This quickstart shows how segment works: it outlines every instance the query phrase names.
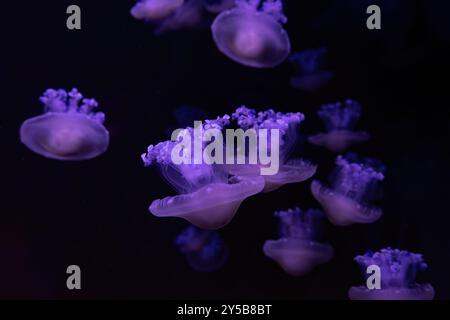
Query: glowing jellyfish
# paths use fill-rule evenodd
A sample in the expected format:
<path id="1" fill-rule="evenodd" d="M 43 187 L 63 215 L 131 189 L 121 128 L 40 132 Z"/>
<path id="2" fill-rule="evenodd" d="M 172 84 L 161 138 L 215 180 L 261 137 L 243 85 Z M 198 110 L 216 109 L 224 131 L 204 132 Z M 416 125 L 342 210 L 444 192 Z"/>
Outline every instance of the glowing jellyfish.
<path id="1" fill-rule="evenodd" d="M 204 5 L 206 10 L 212 13 L 217 13 L 233 8 L 235 5 L 235 0 L 204 0 Z"/>
<path id="2" fill-rule="evenodd" d="M 160 22 L 155 30 L 156 34 L 160 34 L 165 32 L 177 30 L 187 28 L 192 28 L 198 26 L 203 20 L 203 7 L 202 0 L 185 0 L 184 4 L 176 9 L 172 14 Z"/>
<path id="3" fill-rule="evenodd" d="M 264 175 L 265 185 L 263 192 L 271 192 L 287 184 L 298 183 L 306 180 L 312 177 L 316 173 L 317 166 L 305 160 L 299 159 L 289 159 L 289 154 L 295 144 L 297 137 L 298 126 L 304 119 L 304 115 L 300 113 L 283 113 L 270 110 L 257 113 L 255 110 L 243 106 L 238 108 L 232 116 L 233 120 L 237 121 L 238 126 L 244 130 L 253 129 L 259 134 L 260 129 L 279 129 L 279 172 L 273 175 Z M 229 166 L 230 173 L 241 176 L 255 176 L 260 175 L 261 164 L 251 165 L 247 159 L 246 165 L 237 165 Z M 269 142 L 264 147 L 268 148 L 261 153 L 271 152 Z M 268 134 L 268 141 L 272 138 Z M 261 148 L 261 144 L 258 144 L 258 148 Z M 262 140 L 259 135 L 258 140 Z"/>
<path id="4" fill-rule="evenodd" d="M 333 255 L 333 249 L 330 245 L 317 242 L 318 235 L 323 214 L 320 210 L 311 209 L 304 211 L 297 208 L 284 211 L 275 212 L 275 216 L 280 220 L 280 234 L 281 238 L 278 240 L 269 240 L 264 243 L 263 251 L 266 256 L 276 261 L 283 269 L 287 273 L 293 276 L 301 276 L 307 274 L 317 265 L 326 263 L 332 259 Z"/>
<path id="5" fill-rule="evenodd" d="M 176 239 L 176 244 L 181 252 L 185 255 L 189 265 L 196 271 L 201 272 L 212 272 L 222 268 L 227 261 L 229 256 L 229 250 L 225 243 L 217 232 L 208 230 L 202 230 L 194 226 L 188 226 Z"/>
<path id="6" fill-rule="evenodd" d="M 433 287 L 429 284 L 419 284 L 415 282 L 416 274 L 427 269 L 427 265 L 424 261 L 422 255 L 398 249 L 386 248 L 377 253 L 368 252 L 364 255 L 355 257 L 355 261 L 360 265 L 365 275 L 369 266 L 375 266 L 379 268 L 380 274 L 380 287 L 371 289 L 367 286 L 352 287 L 349 291 L 349 298 L 352 300 L 432 300 L 435 293 Z"/>
<path id="7" fill-rule="evenodd" d="M 368 140 L 371 137 L 365 132 L 361 132 L 353 131 L 354 128 L 361 115 L 361 107 L 358 102 L 351 100 L 346 100 L 343 104 L 339 102 L 334 104 L 325 105 L 318 111 L 318 115 L 322 120 L 326 127 L 327 133 L 322 133 L 309 137 L 308 141 L 313 144 L 326 147 L 330 151 L 337 153 L 344 151 L 352 145 L 356 143 L 361 143 Z"/>
<path id="8" fill-rule="evenodd" d="M 231 59 L 241 64 L 252 67 L 261 68 L 268 68 L 277 66 L 285 60 L 290 52 L 290 41 L 288 35 L 281 25 L 288 20 L 283 14 L 282 0 L 237 0 L 234 8 L 224 11 L 217 16 L 212 26 L 212 31 L 214 40 L 219 50 Z"/>
<path id="9" fill-rule="evenodd" d="M 75 88 L 68 92 L 62 89 L 56 90 L 52 89 L 48 89 L 40 99 L 44 106 L 44 114 L 27 120 L 22 125 L 20 131 L 21 142 L 34 152 L 48 158 L 60 160 L 85 160 L 93 158 L 105 152 L 109 144 L 109 134 L 103 125 L 105 118 L 103 113 L 93 111 L 99 104 L 93 99 L 83 99 L 83 96 Z"/>
<path id="10" fill-rule="evenodd" d="M 330 82 L 333 77 L 333 73 L 321 69 L 324 57 L 327 52 L 327 48 L 320 48 L 318 49 L 311 49 L 295 53 L 289 58 L 290 62 L 294 65 L 297 71 L 297 75 L 291 78 L 290 84 L 294 88 L 310 92 L 316 91 Z"/>
<path id="11" fill-rule="evenodd" d="M 136 4 L 131 10 L 131 14 L 134 18 L 139 19 L 144 19 L 150 21 L 158 21 L 166 18 L 173 14 L 176 10 L 184 4 L 184 0 L 139 0 Z"/>
<path id="12" fill-rule="evenodd" d="M 157 164 L 166 180 L 181 194 L 179 195 L 153 201 L 149 209 L 152 214 L 159 217 L 180 217 L 203 229 L 217 229 L 226 225 L 231 221 L 243 200 L 252 195 L 259 193 L 264 187 L 264 180 L 260 177 L 242 177 L 236 176 L 230 177 L 223 165 L 209 164 L 202 160 L 199 164 L 195 164 L 195 159 L 192 159 L 195 147 L 182 144 L 178 141 L 168 141 L 160 143 L 155 146 L 150 145 L 146 154 L 141 155 L 146 166 Z M 227 124 L 229 117 L 225 116 L 216 120 L 206 121 L 203 129 L 214 128 L 220 130 Z M 171 157 L 174 152 L 190 159 L 184 163 L 175 164 Z M 179 137 L 186 135 L 192 136 L 192 127 L 181 131 Z M 206 148 L 206 144 L 202 147 Z"/>
<path id="13" fill-rule="evenodd" d="M 327 188 L 318 181 L 313 181 L 311 188 L 312 194 L 322 206 L 330 221 L 335 225 L 344 226 L 356 223 L 361 223 L 365 224 L 374 222 L 380 218 L 382 214 L 382 210 L 378 208 L 369 206 L 369 202 L 373 200 L 374 194 L 378 183 L 384 179 L 384 175 L 376 169 L 372 168 L 369 164 L 355 163 L 351 163 L 346 159 L 339 155 L 336 161 L 337 167 L 332 178 L 333 182 L 331 189 Z"/>

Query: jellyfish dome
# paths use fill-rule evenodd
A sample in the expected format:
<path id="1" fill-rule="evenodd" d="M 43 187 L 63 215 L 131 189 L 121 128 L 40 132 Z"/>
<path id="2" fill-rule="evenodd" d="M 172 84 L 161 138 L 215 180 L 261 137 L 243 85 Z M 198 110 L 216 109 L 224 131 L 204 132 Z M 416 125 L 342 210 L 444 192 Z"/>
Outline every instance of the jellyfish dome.
<path id="1" fill-rule="evenodd" d="M 22 125 L 20 129 L 20 136 L 22 143 L 34 152 L 50 159 L 79 161 L 94 158 L 105 152 L 109 144 L 109 134 L 103 125 L 105 118 L 103 113 L 93 111 L 99 104 L 93 99 L 84 99 L 77 89 L 73 89 L 69 93 L 62 89 L 57 90 L 51 89 L 47 89 L 40 100 L 44 105 L 44 114 L 27 120 Z"/>
<path id="2" fill-rule="evenodd" d="M 364 275 L 368 267 L 373 265 L 379 267 L 381 275 L 380 280 L 380 288 L 369 289 L 367 286 L 352 287 L 348 292 L 350 300 L 432 300 L 435 294 L 434 289 L 429 283 L 419 284 L 415 281 L 417 273 L 427 269 L 427 264 L 425 263 L 421 254 L 412 253 L 404 250 L 386 248 L 374 253 L 369 251 L 364 255 L 355 257 L 355 261 L 360 265 Z"/>
<path id="3" fill-rule="evenodd" d="M 281 0 L 236 0 L 236 6 L 229 10 L 224 11 L 217 16 L 212 25 L 212 32 L 214 40 L 219 50 L 228 57 L 236 62 L 248 66 L 258 68 L 269 68 L 274 67 L 282 63 L 288 56 L 290 52 L 290 41 L 288 35 L 281 25 L 287 22 L 287 18 L 283 14 L 283 6 Z"/>
<path id="4" fill-rule="evenodd" d="M 263 192 L 271 192 L 287 184 L 298 183 L 306 180 L 312 177 L 316 173 L 317 166 L 305 160 L 299 159 L 289 159 L 289 154 L 293 148 L 297 139 L 297 134 L 299 125 L 304 119 L 304 115 L 300 113 L 288 113 L 276 112 L 272 110 L 257 112 L 244 106 L 240 106 L 232 115 L 232 119 L 236 121 L 238 126 L 243 130 L 254 129 L 258 134 L 260 140 L 259 129 L 279 129 L 279 138 L 278 142 L 279 148 L 279 168 L 278 173 L 271 175 L 264 175 L 265 185 Z M 229 167 L 230 173 L 242 176 L 252 176 L 259 175 L 262 164 L 255 165 L 235 165 Z M 264 144 L 258 143 L 259 152 L 265 153 L 267 152 L 272 153 L 271 144 Z M 271 139 L 269 130 L 268 139 Z"/>
<path id="5" fill-rule="evenodd" d="M 207 11 L 213 13 L 219 13 L 226 10 L 233 8 L 235 5 L 235 0 L 203 0 L 204 2 L 204 6 Z"/>
<path id="6" fill-rule="evenodd" d="M 191 225 L 182 232 L 176 239 L 176 244 L 181 253 L 185 255 L 188 263 L 195 271 L 202 272 L 213 272 L 223 267 L 227 261 L 229 256 L 229 250 L 228 248 L 220 236 L 216 231 L 203 230 Z"/>
<path id="7" fill-rule="evenodd" d="M 318 265 L 326 263 L 332 259 L 333 255 L 333 249 L 330 245 L 317 242 L 318 235 L 323 214 L 320 210 L 312 209 L 304 211 L 297 208 L 284 211 L 275 212 L 275 216 L 279 219 L 280 225 L 280 234 L 281 238 L 278 240 L 269 240 L 264 243 L 263 250 L 264 254 L 278 263 L 283 269 L 287 273 L 293 276 L 302 276 L 308 273 Z"/>
<path id="8" fill-rule="evenodd" d="M 180 7 L 184 4 L 184 0 L 139 0 L 130 12 L 133 17 L 140 20 L 143 19 L 150 21 L 156 21 L 164 19 L 168 17 L 174 13 L 176 9 Z"/>
<path id="9" fill-rule="evenodd" d="M 321 69 L 322 61 L 327 52 L 327 48 L 321 48 L 317 49 L 311 49 L 300 52 L 297 52 L 290 56 L 289 60 L 294 66 L 298 74 L 291 78 L 290 83 L 292 87 L 298 89 L 310 92 L 316 91 L 329 83 L 334 76 L 332 72 L 326 71 Z"/>
<path id="10" fill-rule="evenodd" d="M 155 30 L 155 34 L 163 34 L 161 33 L 188 28 L 193 28 L 200 25 L 203 20 L 203 7 L 202 0 L 185 0 L 183 4 L 174 10 L 174 12 L 158 23 L 158 25 Z"/>
<path id="11" fill-rule="evenodd" d="M 153 201 L 149 209 L 152 214 L 158 217 L 180 217 L 203 229 L 218 229 L 225 226 L 231 221 L 243 200 L 261 191 L 264 187 L 264 180 L 260 177 L 251 177 L 229 176 L 223 165 L 211 164 L 204 162 L 197 164 L 193 161 L 177 164 L 172 159 L 173 152 L 178 152 L 190 158 L 193 146 L 184 146 L 178 141 L 166 141 L 153 146 L 149 146 L 147 153 L 143 154 L 142 158 L 146 166 L 157 164 L 162 174 L 169 184 L 178 191 L 179 195 Z M 207 121 L 203 128 L 213 127 L 222 128 L 228 121 L 227 116 L 215 120 Z M 191 127 L 182 131 L 180 135 L 191 134 Z"/>
<path id="12" fill-rule="evenodd" d="M 322 106 L 317 115 L 321 118 L 325 125 L 327 132 L 311 136 L 307 140 L 314 145 L 322 146 L 333 152 L 338 153 L 343 152 L 355 143 L 361 143 L 366 141 L 371 137 L 365 132 L 358 132 L 353 130 L 361 115 L 361 107 L 359 103 L 353 100 L 346 100 L 343 104 L 339 102 L 334 104 L 330 104 Z"/>
<path id="13" fill-rule="evenodd" d="M 373 200 L 379 182 L 385 179 L 383 173 L 369 165 L 369 160 L 364 163 L 353 163 L 339 155 L 336 161 L 336 168 L 332 179 L 333 181 L 332 188 L 328 188 L 317 181 L 313 181 L 311 188 L 312 193 L 315 198 L 322 206 L 326 214 L 331 222 L 336 225 L 343 226 L 359 223 L 365 224 L 372 223 L 379 219 L 382 214 L 382 209 L 370 206 L 369 202 Z"/>

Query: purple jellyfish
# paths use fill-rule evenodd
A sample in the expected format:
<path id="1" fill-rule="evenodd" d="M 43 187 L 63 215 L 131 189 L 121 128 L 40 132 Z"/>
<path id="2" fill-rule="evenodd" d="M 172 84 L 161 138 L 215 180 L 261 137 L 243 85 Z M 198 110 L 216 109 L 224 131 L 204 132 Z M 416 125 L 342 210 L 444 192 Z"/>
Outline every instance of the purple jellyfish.
<path id="1" fill-rule="evenodd" d="M 244 130 L 253 129 L 259 132 L 260 129 L 278 129 L 280 134 L 278 145 L 279 145 L 279 172 L 273 175 L 264 175 L 265 185 L 263 192 L 270 192 L 275 190 L 286 184 L 296 183 L 304 181 L 308 179 L 314 175 L 317 167 L 306 160 L 298 159 L 288 159 L 289 153 L 295 144 L 297 136 L 298 126 L 304 119 L 304 115 L 300 113 L 283 113 L 270 110 L 258 112 L 241 105 L 232 116 L 233 120 L 237 121 L 238 126 Z M 254 176 L 260 174 L 261 165 L 248 165 L 236 165 L 230 166 L 230 173 L 242 176 Z M 267 143 L 267 151 L 271 153 L 269 143 Z M 260 143 L 257 148 L 262 148 Z M 270 139 L 270 133 L 268 138 Z"/>
<path id="2" fill-rule="evenodd" d="M 415 282 L 416 274 L 427 269 L 427 265 L 424 261 L 422 255 L 398 249 L 385 248 L 380 251 L 375 253 L 369 252 L 362 256 L 358 256 L 354 259 L 361 267 L 365 275 L 369 266 L 375 266 L 379 268 L 380 274 L 380 282 L 378 288 L 369 289 L 367 286 L 352 287 L 348 292 L 350 300 L 433 300 L 435 292 L 433 288 L 429 283 L 423 284 L 419 284 Z"/>
<path id="3" fill-rule="evenodd" d="M 295 53 L 290 56 L 289 60 L 295 67 L 298 73 L 296 76 L 292 77 L 290 83 L 292 87 L 309 92 L 314 92 L 326 85 L 333 77 L 333 73 L 321 69 L 322 61 L 327 52 L 327 48 L 320 48 L 318 49 L 311 49 Z"/>
<path id="4" fill-rule="evenodd" d="M 218 229 L 228 224 L 234 216 L 242 201 L 250 196 L 261 192 L 264 187 L 264 179 L 260 177 L 248 177 L 230 176 L 223 165 L 212 164 L 202 161 L 198 164 L 193 159 L 196 147 L 181 144 L 180 137 L 191 136 L 194 129 L 189 128 L 180 131 L 176 141 L 168 141 L 160 143 L 155 146 L 150 145 L 146 154 L 141 155 L 146 166 L 157 164 L 165 179 L 181 194 L 179 195 L 153 201 L 149 209 L 152 214 L 159 217 L 180 217 L 203 229 Z M 229 117 L 225 116 L 214 120 L 208 120 L 202 125 L 204 129 L 216 129 L 221 130 L 229 121 Z M 188 161 L 177 164 L 173 161 L 173 154 L 182 154 Z M 202 151 L 208 146 L 205 142 Z"/>
<path id="5" fill-rule="evenodd" d="M 176 239 L 176 244 L 180 251 L 180 252 L 184 254 L 189 264 L 195 271 L 202 272 L 213 272 L 223 267 L 227 261 L 229 256 L 229 250 L 228 248 L 220 236 L 216 231 L 203 230 L 191 225 L 182 232 Z"/>
<path id="6" fill-rule="evenodd" d="M 168 17 L 174 13 L 176 9 L 180 7 L 184 4 L 185 0 L 139 0 L 136 4 L 131 10 L 131 14 L 134 18 L 139 19 L 144 19 L 148 21 L 159 21 L 164 19 Z"/>
<path id="7" fill-rule="evenodd" d="M 330 151 L 337 153 L 343 152 L 353 144 L 366 141 L 371 137 L 365 132 L 359 132 L 353 131 L 354 128 L 361 115 L 361 107 L 358 102 L 351 100 L 346 100 L 343 104 L 339 102 L 334 104 L 323 105 L 318 112 L 318 116 L 322 119 L 326 127 L 327 133 L 322 133 L 309 137 L 308 141 L 313 144 L 326 147 Z"/>
<path id="8" fill-rule="evenodd" d="M 327 263 L 333 256 L 333 249 L 330 245 L 317 242 L 318 235 L 323 216 L 322 211 L 315 209 L 311 209 L 304 211 L 297 208 L 284 211 L 275 212 L 275 216 L 280 220 L 280 234 L 281 238 L 278 240 L 269 240 L 264 243 L 263 250 L 266 256 L 276 261 L 283 269 L 287 273 L 293 276 L 302 276 L 310 272 L 316 265 Z"/>
<path id="9" fill-rule="evenodd" d="M 83 96 L 75 88 L 68 92 L 62 89 L 57 90 L 51 89 L 47 89 L 40 100 L 44 105 L 44 114 L 27 120 L 22 125 L 20 131 L 21 142 L 34 152 L 48 158 L 60 160 L 69 160 L 74 161 L 91 159 L 105 152 L 109 144 L 109 134 L 103 125 L 105 118 L 103 113 L 93 111 L 98 105 L 95 99 L 83 99 Z"/>
<path id="10" fill-rule="evenodd" d="M 366 163 L 353 163 L 339 155 L 336 161 L 337 166 L 332 178 L 333 182 L 331 189 L 327 188 L 318 181 L 313 181 L 311 188 L 312 194 L 322 206 L 329 220 L 335 225 L 344 226 L 356 223 L 373 223 L 381 217 L 382 213 L 381 209 L 369 206 L 368 202 L 373 200 L 373 195 L 378 183 L 384 179 L 384 175 L 377 169 L 375 169 L 370 165 L 368 159 Z"/>
<path id="11" fill-rule="evenodd" d="M 213 13 L 219 13 L 226 10 L 233 8 L 235 5 L 235 0 L 204 0 L 204 6 L 207 11 Z"/>
<path id="12" fill-rule="evenodd" d="M 290 40 L 285 30 L 283 29 L 282 24 L 286 23 L 287 19 L 283 14 L 283 6 L 281 0 L 236 0 L 236 6 L 229 10 L 224 11 L 217 16 L 212 26 L 212 31 L 214 40 L 219 50 L 231 59 L 241 64 L 252 67 L 261 68 L 269 68 L 277 66 L 287 58 L 290 52 Z"/>
<path id="13" fill-rule="evenodd" d="M 155 30 L 155 34 L 160 34 L 165 32 L 183 29 L 186 28 L 192 28 L 200 25 L 203 20 L 203 7 L 202 0 L 185 0 L 184 4 L 176 9 L 172 14 L 160 22 Z"/>

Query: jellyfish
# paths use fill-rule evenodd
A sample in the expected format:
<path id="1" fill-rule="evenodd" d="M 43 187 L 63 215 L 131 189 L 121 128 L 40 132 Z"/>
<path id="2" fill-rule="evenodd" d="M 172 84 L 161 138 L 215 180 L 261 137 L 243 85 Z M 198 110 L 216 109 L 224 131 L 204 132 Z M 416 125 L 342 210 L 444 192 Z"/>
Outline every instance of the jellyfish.
<path id="1" fill-rule="evenodd" d="M 207 11 L 213 13 L 219 13 L 226 10 L 233 8 L 235 5 L 235 0 L 204 0 L 204 6 Z"/>
<path id="2" fill-rule="evenodd" d="M 378 288 L 369 289 L 368 286 L 351 287 L 348 294 L 351 300 L 432 300 L 435 294 L 434 289 L 429 283 L 421 284 L 415 283 L 417 273 L 427 269 L 427 265 L 424 261 L 422 255 L 398 249 L 391 249 L 389 247 L 374 253 L 369 251 L 364 255 L 355 257 L 355 261 L 360 265 L 365 275 L 369 266 L 375 266 L 379 268 L 380 274 L 380 282 Z"/>
<path id="3" fill-rule="evenodd" d="M 343 104 L 339 102 L 322 106 L 317 115 L 321 118 L 325 125 L 327 132 L 308 137 L 308 141 L 313 144 L 326 147 L 329 150 L 335 153 L 339 153 L 344 151 L 352 145 L 356 143 L 361 143 L 366 141 L 371 137 L 365 132 L 353 131 L 353 130 L 361 115 L 361 107 L 359 103 L 353 100 L 346 100 Z"/>
<path id="4" fill-rule="evenodd" d="M 84 99 L 77 89 L 73 89 L 69 93 L 62 89 L 57 90 L 51 89 L 47 89 L 39 100 L 44 104 L 44 114 L 27 120 L 22 125 L 20 129 L 20 139 L 29 149 L 38 154 L 51 159 L 76 161 L 94 158 L 105 152 L 109 144 L 109 134 L 103 125 L 106 116 L 101 112 L 93 112 L 98 105 L 95 99 Z"/>
<path id="5" fill-rule="evenodd" d="M 331 190 L 316 180 L 312 182 L 311 189 L 312 193 L 315 198 L 322 206 L 330 221 L 335 225 L 344 226 L 356 223 L 368 224 L 374 222 L 380 218 L 382 214 L 382 209 L 370 206 L 369 202 L 373 200 L 379 182 L 385 179 L 381 169 L 374 168 L 370 160 L 366 160 L 365 163 L 353 163 L 341 156 L 338 156 L 336 162 L 336 168 L 332 178 L 333 182 Z"/>
<path id="6" fill-rule="evenodd" d="M 297 75 L 291 78 L 290 83 L 292 87 L 309 92 L 314 92 L 328 84 L 333 77 L 333 73 L 322 69 L 322 61 L 327 52 L 327 48 L 321 48 L 317 49 L 311 49 L 295 53 L 290 56 L 289 60 L 295 67 L 297 71 Z"/>
<path id="7" fill-rule="evenodd" d="M 141 156 L 146 166 L 157 164 L 162 174 L 169 184 L 181 194 L 153 201 L 149 209 L 152 214 L 158 217 L 180 217 L 203 229 L 218 229 L 228 224 L 234 216 L 243 200 L 262 191 L 264 187 L 264 180 L 260 177 L 250 177 L 230 176 L 224 166 L 219 164 L 210 164 L 206 161 L 201 161 L 197 165 L 191 158 L 196 148 L 180 142 L 179 137 L 192 136 L 192 127 L 181 130 L 176 141 L 168 141 L 160 143 L 154 146 L 150 145 L 147 152 Z M 204 129 L 214 129 L 221 130 L 229 121 L 229 117 L 225 116 L 212 120 L 208 120 L 202 125 Z M 180 154 L 188 160 L 178 164 L 173 161 L 173 152 Z M 207 142 L 203 147 L 207 148 Z"/>
<path id="8" fill-rule="evenodd" d="M 185 0 L 184 4 L 174 10 L 174 12 L 160 22 L 155 30 L 155 34 L 161 34 L 165 32 L 187 28 L 192 28 L 200 25 L 203 20 L 203 9 L 202 0 Z"/>
<path id="9" fill-rule="evenodd" d="M 219 232 L 208 230 L 203 230 L 191 225 L 183 231 L 176 239 L 176 244 L 182 254 L 184 254 L 188 263 L 195 271 L 202 272 L 213 272 L 223 267 L 227 261 L 229 256 L 229 250 L 223 240 L 218 233 Z"/>
<path id="10" fill-rule="evenodd" d="M 212 32 L 214 40 L 219 50 L 228 57 L 236 62 L 248 66 L 258 68 L 269 68 L 274 67 L 282 63 L 288 56 L 290 52 L 290 41 L 288 35 L 281 25 L 288 21 L 283 12 L 282 0 L 236 0 L 236 6 L 229 10 L 224 11 L 217 16 L 212 25 Z"/>
<path id="11" fill-rule="evenodd" d="M 279 231 L 281 238 L 277 240 L 269 240 L 264 243 L 263 251 L 266 256 L 276 261 L 283 269 L 287 273 L 293 276 L 302 276 L 308 273 L 319 264 L 323 264 L 329 262 L 333 256 L 333 249 L 330 245 L 319 243 L 317 240 L 323 215 L 322 211 L 315 209 L 302 210 L 298 208 L 294 208 L 286 211 L 279 211 L 274 214 L 279 220 L 280 224 Z"/>
<path id="12" fill-rule="evenodd" d="M 131 15 L 135 18 L 140 20 L 144 19 L 148 21 L 157 21 L 162 20 L 168 17 L 174 13 L 176 9 L 180 7 L 184 4 L 185 0 L 139 0 L 136 4 L 131 10 Z"/>
<path id="13" fill-rule="evenodd" d="M 300 113 L 283 113 L 270 110 L 258 112 L 241 105 L 232 115 L 232 119 L 236 121 L 239 127 L 244 130 L 253 129 L 257 131 L 261 129 L 278 129 L 280 133 L 279 143 L 279 168 L 278 173 L 271 175 L 264 175 L 265 185 L 263 192 L 271 192 L 287 184 L 298 183 L 306 180 L 312 177 L 316 173 L 317 166 L 306 160 L 300 159 L 289 159 L 289 155 L 295 144 L 297 137 L 297 132 L 299 124 L 304 120 L 304 115 Z M 241 176 L 255 176 L 260 175 L 261 164 L 250 164 L 247 160 L 245 164 L 235 165 L 229 166 L 230 173 Z M 267 151 L 271 153 L 269 145 L 267 143 Z M 260 142 L 257 148 L 261 148 Z"/>

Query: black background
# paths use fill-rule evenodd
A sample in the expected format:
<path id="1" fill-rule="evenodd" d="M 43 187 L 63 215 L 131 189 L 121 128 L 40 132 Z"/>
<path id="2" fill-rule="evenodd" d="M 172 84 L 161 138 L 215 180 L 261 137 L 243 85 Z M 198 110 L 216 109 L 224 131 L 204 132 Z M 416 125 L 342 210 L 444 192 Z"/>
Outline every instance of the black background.
<path id="1" fill-rule="evenodd" d="M 133 19 L 128 12 L 134 1 L 16 1 L 2 4 L 2 105 L 0 109 L 1 174 L 0 219 L 0 298 L 151 298 L 155 299 L 226 298 L 346 299 L 348 287 L 363 282 L 359 269 L 352 259 L 366 250 L 392 246 L 423 253 L 430 267 L 421 280 L 432 282 L 439 299 L 450 299 L 450 273 L 448 141 L 450 131 L 448 100 L 448 48 L 450 41 L 450 25 L 445 14 L 450 8 L 444 1 L 372 1 L 382 6 L 382 31 L 368 31 L 365 26 L 367 1 L 330 1 L 291 1 L 286 1 L 287 25 L 294 51 L 323 46 L 329 47 L 329 68 L 337 75 L 332 83 L 316 94 L 306 94 L 290 88 L 288 82 L 293 70 L 288 62 L 272 70 L 251 69 L 234 63 L 217 51 L 208 28 L 174 32 L 160 36 L 153 35 L 151 26 Z M 359 127 L 372 133 L 373 140 L 351 151 L 382 160 L 387 166 L 383 203 L 384 217 L 372 225 L 358 225 L 342 228 L 325 224 L 325 240 L 335 247 L 335 259 L 302 278 L 291 278 L 261 253 L 264 240 L 276 238 L 276 222 L 272 217 L 272 211 L 297 206 L 305 208 L 318 206 L 309 193 L 309 182 L 286 186 L 276 192 L 254 196 L 243 203 L 235 219 L 220 232 L 232 250 L 229 262 L 221 271 L 209 275 L 191 271 L 173 244 L 175 236 L 188 224 L 180 220 L 155 218 L 146 210 L 151 201 L 174 193 L 154 169 L 144 169 L 140 159 L 148 144 L 166 140 L 168 127 L 177 126 L 172 112 L 182 104 L 202 108 L 211 116 L 229 113 L 242 103 L 253 108 L 303 112 L 307 118 L 301 129 L 302 137 L 324 130 L 315 113 L 320 105 L 347 98 L 362 102 L 364 114 Z M 25 119 L 41 114 L 42 108 L 37 98 L 48 87 L 69 89 L 76 86 L 86 97 L 96 97 L 107 116 L 106 125 L 112 137 L 108 152 L 95 160 L 73 163 L 48 160 L 30 152 L 19 141 L 19 127 Z M 300 143 L 298 148 L 302 156 L 319 164 L 318 178 L 326 180 L 336 156 L 319 148 Z M 66 290 L 66 266 L 77 263 L 82 269 L 82 291 L 74 292 Z M 76 3 L 82 8 L 82 31 L 69 31 L 66 27 L 66 7 Z M 400 3 L 400 10 L 390 13 L 388 3 Z"/>

